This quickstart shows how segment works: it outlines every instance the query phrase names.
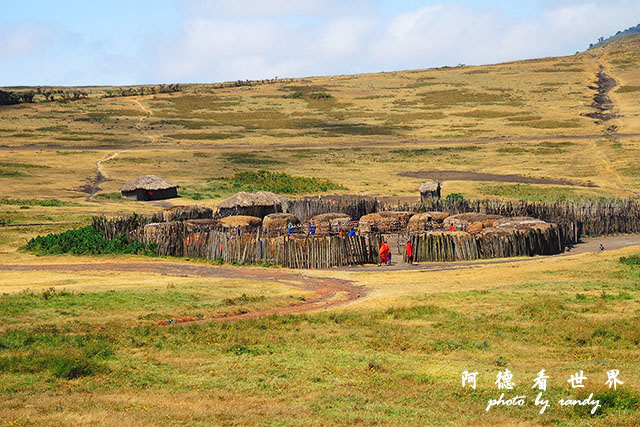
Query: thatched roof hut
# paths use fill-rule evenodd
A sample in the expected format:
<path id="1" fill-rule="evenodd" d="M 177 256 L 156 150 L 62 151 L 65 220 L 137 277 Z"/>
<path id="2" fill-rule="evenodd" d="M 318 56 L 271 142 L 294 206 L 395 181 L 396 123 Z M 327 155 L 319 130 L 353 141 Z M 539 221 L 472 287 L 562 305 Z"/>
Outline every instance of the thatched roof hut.
<path id="1" fill-rule="evenodd" d="M 288 202 L 288 199 L 284 197 L 271 192 L 263 191 L 249 193 L 247 192 L 238 192 L 228 199 L 218 205 L 218 209 L 219 215 L 224 217 L 228 216 L 239 215 L 252 216 L 262 218 L 269 214 L 283 212 L 282 204 Z"/>
<path id="2" fill-rule="evenodd" d="M 374 213 L 366 215 L 360 218 L 359 226 L 358 227 L 360 232 L 378 231 L 384 233 L 398 232 L 405 229 L 410 219 L 416 213 L 410 212 L 381 211 L 383 212 Z"/>
<path id="3" fill-rule="evenodd" d="M 317 215 L 311 218 L 310 223 L 314 223 L 316 226 L 316 233 L 320 234 L 331 233 L 342 231 L 346 232 L 350 230 L 352 219 L 349 215 L 342 213 L 325 213 L 323 214 Z"/>
<path id="4" fill-rule="evenodd" d="M 486 228 L 492 228 L 498 225 L 498 220 L 504 218 L 498 215 L 490 215 L 479 213 L 461 213 L 463 214 L 458 214 L 447 217 L 443 222 L 446 229 L 452 225 L 457 229 L 461 229 L 473 233 L 479 232 Z"/>
<path id="5" fill-rule="evenodd" d="M 424 203 L 428 201 L 438 201 L 441 197 L 441 188 L 440 183 L 436 182 L 425 182 L 420 185 L 419 190 L 421 197 L 421 202 Z"/>
<path id="6" fill-rule="evenodd" d="M 371 196 L 353 195 L 319 195 L 315 196 L 307 196 L 292 200 L 283 205 L 283 212 L 292 213 L 302 221 L 307 221 L 317 215 L 328 213 L 342 213 L 346 214 L 352 218 L 357 219 L 364 215 L 379 211 L 380 204 L 377 199 Z"/>
<path id="7" fill-rule="evenodd" d="M 120 188 L 122 198 L 128 200 L 136 200 L 141 201 L 158 200 L 178 197 L 177 192 L 178 185 L 177 185 L 170 181 L 154 175 L 143 175 L 127 183 Z"/>
<path id="8" fill-rule="evenodd" d="M 237 227 L 242 230 L 257 228 L 262 225 L 262 219 L 257 217 L 242 215 L 237 215 L 233 216 L 230 216 L 219 219 L 218 222 L 223 228 L 228 228 L 233 229 Z"/>
<path id="9" fill-rule="evenodd" d="M 418 213 L 414 215 L 409 219 L 407 229 L 411 232 L 418 232 L 428 230 L 436 229 L 440 227 L 442 223 L 450 214 L 446 212 L 437 212 L 428 212 Z"/>
<path id="10" fill-rule="evenodd" d="M 263 221 L 263 227 L 264 231 L 270 235 L 283 235 L 288 233 L 288 224 L 290 223 L 294 225 L 294 226 L 298 226 L 300 223 L 299 219 L 294 215 L 285 213 L 275 213 L 266 215 Z"/>
<path id="11" fill-rule="evenodd" d="M 213 218 L 213 209 L 206 207 L 193 205 L 195 206 L 173 206 L 162 211 L 162 216 L 164 221 L 181 221 L 195 219 L 209 219 Z"/>

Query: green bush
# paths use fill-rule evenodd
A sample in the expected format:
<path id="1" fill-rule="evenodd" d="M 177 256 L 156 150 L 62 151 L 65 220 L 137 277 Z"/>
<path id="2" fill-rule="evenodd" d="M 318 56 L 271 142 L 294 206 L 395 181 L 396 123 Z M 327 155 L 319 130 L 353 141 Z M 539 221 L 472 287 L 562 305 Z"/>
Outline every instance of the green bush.
<path id="1" fill-rule="evenodd" d="M 449 194 L 448 194 L 445 200 L 448 202 L 460 202 L 464 200 L 464 198 L 463 194 L 459 193 L 451 193 Z"/>
<path id="2" fill-rule="evenodd" d="M 127 242 L 124 236 L 119 236 L 112 240 L 106 239 L 90 225 L 82 228 L 70 230 L 57 234 L 51 234 L 44 236 L 38 236 L 30 240 L 25 247 L 28 250 L 43 255 L 54 255 L 66 253 L 77 255 L 125 254 L 155 255 L 155 249 L 154 245 L 146 246 L 137 241 Z"/>
<path id="3" fill-rule="evenodd" d="M 636 266 L 640 266 L 640 255 L 632 255 L 627 257 L 622 257 L 619 259 L 619 263 L 620 262 L 627 265 Z"/>
<path id="4" fill-rule="evenodd" d="M 209 181 L 215 186 L 206 190 L 228 193 L 243 191 L 270 191 L 275 193 L 290 194 L 294 194 L 320 192 L 331 190 L 345 189 L 346 188 L 327 179 L 294 176 L 281 172 L 272 172 L 264 170 L 250 171 L 236 173 L 232 178 L 211 178 Z"/>

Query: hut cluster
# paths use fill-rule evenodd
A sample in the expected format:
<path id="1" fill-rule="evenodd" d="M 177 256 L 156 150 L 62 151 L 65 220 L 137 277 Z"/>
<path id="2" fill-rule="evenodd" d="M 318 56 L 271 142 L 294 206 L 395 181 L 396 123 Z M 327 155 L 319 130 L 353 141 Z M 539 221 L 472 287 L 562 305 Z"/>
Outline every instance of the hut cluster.
<path id="1" fill-rule="evenodd" d="M 94 218 L 94 227 L 109 239 L 122 234 L 148 244 L 153 244 L 161 255 L 198 257 L 242 263 L 270 263 L 297 268 L 318 268 L 375 263 L 382 239 L 395 239 L 399 246 L 409 240 L 413 246 L 414 261 L 449 261 L 518 256 L 546 255 L 559 253 L 579 240 L 581 233 L 600 234 L 640 231 L 640 203 L 636 201 L 592 201 L 545 203 L 485 200 L 473 201 L 452 201 L 440 199 L 440 184 L 425 183 L 420 186 L 421 204 L 390 206 L 371 196 L 319 196 L 290 199 L 268 192 L 238 193 L 220 204 L 217 211 L 201 206 L 176 206 L 151 216 L 137 216 L 110 219 Z M 149 191 L 175 188 L 156 177 L 142 177 L 130 185 L 131 197 L 150 197 Z"/>

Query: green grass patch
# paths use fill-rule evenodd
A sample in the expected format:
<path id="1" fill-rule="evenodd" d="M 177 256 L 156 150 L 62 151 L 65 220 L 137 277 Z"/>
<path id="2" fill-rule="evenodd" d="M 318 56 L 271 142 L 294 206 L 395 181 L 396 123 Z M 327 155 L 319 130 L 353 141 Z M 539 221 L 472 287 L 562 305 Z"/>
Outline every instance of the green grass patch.
<path id="1" fill-rule="evenodd" d="M 474 118 L 490 119 L 491 118 L 501 118 L 513 116 L 517 114 L 517 113 L 507 111 L 485 110 L 473 110 L 459 113 L 455 113 L 452 115 L 456 116 Z"/>
<path id="2" fill-rule="evenodd" d="M 640 90 L 640 86 L 620 86 L 616 91 L 616 93 L 632 93 L 639 92 Z"/>
<path id="3" fill-rule="evenodd" d="M 221 132 L 217 133 L 209 132 L 211 133 L 178 133 L 170 134 L 166 135 L 167 137 L 180 140 L 220 140 L 236 138 L 240 137 L 241 135 L 234 133 L 225 133 Z"/>
<path id="4" fill-rule="evenodd" d="M 10 170 L 0 169 L 0 177 L 8 178 L 17 177 L 25 177 L 29 175 L 27 175 L 21 172 L 13 170 Z"/>
<path id="5" fill-rule="evenodd" d="M 419 94 L 424 104 L 430 107 L 439 108 L 443 108 L 466 104 L 489 105 L 497 104 L 516 105 L 520 104 L 514 97 L 509 94 L 503 93 L 497 93 L 475 92 L 464 89 L 447 89 L 445 90 L 437 90 L 426 92 Z"/>
<path id="6" fill-rule="evenodd" d="M 640 266 L 640 255 L 630 255 L 632 256 L 624 257 L 619 258 L 619 262 L 626 265 L 635 266 Z"/>
<path id="7" fill-rule="evenodd" d="M 38 236 L 30 240 L 24 248 L 28 250 L 40 255 L 55 255 L 67 253 L 77 255 L 126 254 L 155 255 L 155 249 L 154 245 L 146 246 L 137 241 L 127 242 L 124 236 L 119 236 L 112 240 L 106 239 L 90 225 L 82 228 L 70 230 L 57 234 L 49 234 L 45 236 Z"/>
<path id="8" fill-rule="evenodd" d="M 22 199 L 0 198 L 0 205 L 32 206 L 56 207 L 69 206 L 80 206 L 79 204 L 72 202 L 64 201 L 57 199 Z"/>
<path id="9" fill-rule="evenodd" d="M 518 123 L 512 123 L 511 126 L 520 126 L 533 128 L 538 129 L 547 129 L 570 128 L 577 128 L 581 127 L 580 121 L 576 119 L 571 120 L 567 120 L 563 121 L 557 120 L 545 120 L 525 121 Z"/>
<path id="10" fill-rule="evenodd" d="M 113 192 L 109 193 L 100 193 L 93 196 L 94 199 L 100 200 L 111 201 L 122 200 L 121 195 L 121 193 L 117 192 Z"/>
<path id="11" fill-rule="evenodd" d="M 521 200 L 542 201 L 548 201 L 576 199 L 585 198 L 573 189 L 561 187 L 543 187 L 530 184 L 483 184 L 476 187 L 479 192 L 486 195 L 503 197 Z"/>
<path id="12" fill-rule="evenodd" d="M 224 161 L 235 164 L 249 165 L 260 166 L 265 165 L 280 164 L 285 162 L 278 160 L 274 159 L 265 153 L 263 152 L 230 152 L 226 153 L 223 153 L 221 157 Z"/>
<path id="13" fill-rule="evenodd" d="M 460 152 L 469 151 L 476 151 L 481 149 L 481 146 L 469 145 L 471 146 L 447 147 L 428 148 L 418 149 L 400 149 L 390 150 L 390 153 L 397 155 L 404 158 L 411 158 L 427 156 L 432 155 L 442 155 Z"/>
<path id="14" fill-rule="evenodd" d="M 206 190 L 227 193 L 241 191 L 270 191 L 275 193 L 288 194 L 299 194 L 306 193 L 325 192 L 331 190 L 342 190 L 346 188 L 329 180 L 325 179 L 307 177 L 293 176 L 283 172 L 272 172 L 260 170 L 255 172 L 249 171 L 236 173 L 232 178 L 212 178 L 208 180 L 212 187 Z"/>
<path id="15" fill-rule="evenodd" d="M 7 162 L 0 162 L 0 167 L 16 168 L 27 169 L 37 168 L 40 169 L 50 168 L 50 166 L 21 163 Z"/>

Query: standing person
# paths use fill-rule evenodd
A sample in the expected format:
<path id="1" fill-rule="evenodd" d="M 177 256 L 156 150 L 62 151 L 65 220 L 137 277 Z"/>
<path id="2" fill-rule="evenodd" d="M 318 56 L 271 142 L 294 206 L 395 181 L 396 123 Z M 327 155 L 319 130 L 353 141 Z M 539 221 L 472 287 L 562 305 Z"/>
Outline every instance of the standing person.
<path id="1" fill-rule="evenodd" d="M 355 236 L 355 232 L 354 228 L 351 228 L 350 233 L 349 231 L 349 236 L 351 237 Z"/>
<path id="2" fill-rule="evenodd" d="M 315 235 L 316 229 L 316 227 L 315 222 L 311 222 L 311 224 L 309 226 L 309 231 L 311 235 Z"/>
<path id="3" fill-rule="evenodd" d="M 292 222 L 289 222 L 288 227 L 288 233 L 289 235 L 293 234 L 293 226 Z"/>
<path id="4" fill-rule="evenodd" d="M 406 246 L 406 251 L 408 263 L 411 265 L 413 264 L 413 249 L 412 245 L 410 241 L 407 241 Z"/>
<path id="5" fill-rule="evenodd" d="M 342 237 L 340 238 L 344 237 L 344 233 L 341 229 L 340 231 L 339 233 L 339 237 Z"/>
<path id="6" fill-rule="evenodd" d="M 381 244 L 379 251 L 380 261 L 378 265 L 379 266 L 388 262 L 389 252 L 390 248 L 388 244 L 384 241 Z"/>

